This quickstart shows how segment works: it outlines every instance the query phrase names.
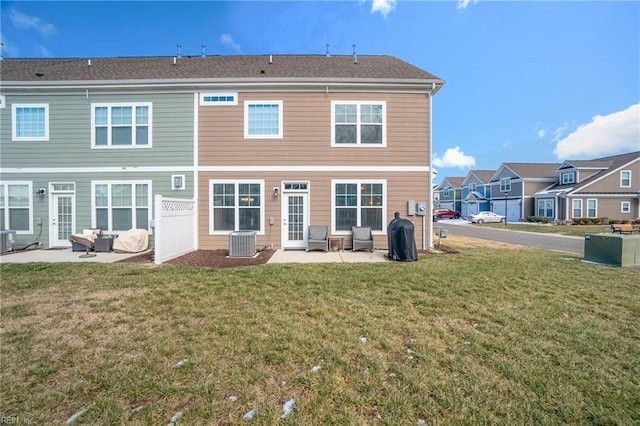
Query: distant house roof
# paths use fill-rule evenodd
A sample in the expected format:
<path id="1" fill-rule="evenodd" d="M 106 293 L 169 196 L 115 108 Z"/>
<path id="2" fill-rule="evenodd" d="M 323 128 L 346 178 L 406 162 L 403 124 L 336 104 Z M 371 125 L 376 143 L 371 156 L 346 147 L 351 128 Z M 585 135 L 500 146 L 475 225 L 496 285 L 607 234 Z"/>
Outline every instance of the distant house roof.
<path id="1" fill-rule="evenodd" d="M 558 173 L 568 169 L 567 165 L 571 165 L 577 169 L 600 170 L 587 178 L 576 183 L 566 184 L 561 184 L 561 180 L 555 185 L 545 190 L 548 192 L 573 192 L 582 189 L 599 180 L 603 177 L 635 161 L 640 161 L 640 151 L 638 151 L 590 160 L 568 160 L 562 163 L 557 169 Z"/>
<path id="2" fill-rule="evenodd" d="M 536 179 L 552 180 L 557 179 L 557 168 L 559 167 L 559 163 L 516 163 L 506 162 L 508 163 L 503 163 L 493 175 L 490 180 L 492 181 L 496 181 L 501 171 L 505 168 L 509 169 L 518 176 L 523 179 Z"/>
<path id="3" fill-rule="evenodd" d="M 437 189 L 452 188 L 460 188 L 463 180 L 464 180 L 464 177 L 445 177 L 442 182 L 438 185 Z"/>
<path id="4" fill-rule="evenodd" d="M 470 170 L 466 177 L 464 179 L 462 183 L 461 181 L 461 185 L 463 185 L 470 179 L 472 175 L 477 177 L 483 184 L 486 184 L 490 182 L 491 177 L 495 174 L 496 170 Z"/>
<path id="5" fill-rule="evenodd" d="M 49 85 L 56 83 L 111 81 L 115 82 L 160 80 L 214 81 L 235 80 L 265 81 L 294 79 L 327 81 L 342 80 L 346 81 L 369 80 L 376 82 L 409 82 L 417 84 L 433 84 L 434 92 L 444 84 L 443 80 L 413 65 L 392 56 L 380 55 L 359 55 L 356 63 L 351 55 L 239 55 L 227 56 L 138 57 L 31 59 L 5 59 L 0 62 L 2 85 L 22 83 Z"/>

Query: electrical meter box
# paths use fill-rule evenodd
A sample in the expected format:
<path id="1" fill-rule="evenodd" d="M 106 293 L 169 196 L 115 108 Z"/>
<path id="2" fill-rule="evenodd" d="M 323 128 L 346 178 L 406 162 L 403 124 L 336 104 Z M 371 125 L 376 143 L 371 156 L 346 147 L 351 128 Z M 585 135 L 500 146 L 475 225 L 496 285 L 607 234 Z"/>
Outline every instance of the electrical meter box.
<path id="1" fill-rule="evenodd" d="M 427 203 L 426 202 L 418 201 L 417 204 L 416 210 L 416 214 L 420 216 L 426 216 Z"/>
<path id="2" fill-rule="evenodd" d="M 408 216 L 412 216 L 416 214 L 416 204 L 415 200 L 408 200 L 407 203 L 407 214 Z"/>

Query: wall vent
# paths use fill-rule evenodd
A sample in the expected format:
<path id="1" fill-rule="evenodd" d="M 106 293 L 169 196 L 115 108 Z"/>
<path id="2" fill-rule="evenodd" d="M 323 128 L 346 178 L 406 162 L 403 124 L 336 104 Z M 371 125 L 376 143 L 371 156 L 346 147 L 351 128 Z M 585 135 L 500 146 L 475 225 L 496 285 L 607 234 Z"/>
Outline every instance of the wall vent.
<path id="1" fill-rule="evenodd" d="M 256 253 L 256 233 L 253 231 L 242 231 L 238 232 L 233 232 L 229 234 L 229 257 L 253 257 Z"/>
<path id="2" fill-rule="evenodd" d="M 5 253 L 13 251 L 13 244 L 15 240 L 16 236 L 16 231 L 0 231 L 0 253 Z"/>

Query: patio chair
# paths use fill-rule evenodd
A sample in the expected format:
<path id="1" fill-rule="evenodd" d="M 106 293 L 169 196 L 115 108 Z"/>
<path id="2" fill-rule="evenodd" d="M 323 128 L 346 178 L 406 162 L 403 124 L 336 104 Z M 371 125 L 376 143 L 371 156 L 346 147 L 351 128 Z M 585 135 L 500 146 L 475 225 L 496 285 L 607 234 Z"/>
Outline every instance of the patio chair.
<path id="1" fill-rule="evenodd" d="M 308 227 L 308 242 L 306 251 L 315 250 L 319 250 L 328 251 L 328 230 L 327 226 L 312 226 L 314 225 Z"/>
<path id="2" fill-rule="evenodd" d="M 372 232 L 370 227 L 357 227 L 353 226 L 352 229 L 352 234 L 353 238 L 352 243 L 352 251 L 362 250 L 366 250 L 373 251 L 373 241 Z"/>

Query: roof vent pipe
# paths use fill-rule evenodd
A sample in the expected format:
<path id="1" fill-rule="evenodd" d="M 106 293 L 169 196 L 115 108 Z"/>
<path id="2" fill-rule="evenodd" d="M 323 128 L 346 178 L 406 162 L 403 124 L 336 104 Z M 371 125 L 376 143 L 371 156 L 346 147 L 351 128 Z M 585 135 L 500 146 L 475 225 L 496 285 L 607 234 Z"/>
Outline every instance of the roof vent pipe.
<path id="1" fill-rule="evenodd" d="M 175 67 L 177 60 L 177 59 L 175 56 L 173 59 L 173 64 Z"/>
<path id="2" fill-rule="evenodd" d="M 88 59 L 88 67 L 91 67 L 92 63 L 91 65 L 91 59 Z"/>
<path id="3" fill-rule="evenodd" d="M 358 62 L 356 50 L 356 44 L 353 44 L 353 60 L 354 64 L 357 64 Z"/>
<path id="4" fill-rule="evenodd" d="M 201 57 L 204 58 L 206 57 L 206 45 L 204 44 L 201 45 L 202 51 Z"/>

